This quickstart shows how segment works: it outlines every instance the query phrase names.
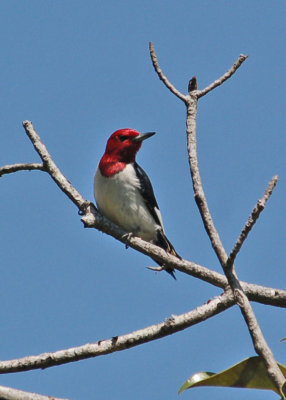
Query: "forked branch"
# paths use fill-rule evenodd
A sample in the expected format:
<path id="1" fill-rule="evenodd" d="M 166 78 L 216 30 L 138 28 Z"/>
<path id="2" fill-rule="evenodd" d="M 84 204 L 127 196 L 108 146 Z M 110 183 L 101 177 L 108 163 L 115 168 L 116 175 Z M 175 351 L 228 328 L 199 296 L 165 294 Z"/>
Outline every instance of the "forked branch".
<path id="1" fill-rule="evenodd" d="M 212 90 L 219 86 L 231 77 L 232 77 L 237 70 L 248 57 L 249 56 L 241 54 L 236 61 L 221 77 L 217 79 L 205 88 L 201 90 L 197 90 L 196 96 L 198 98 L 202 97 Z M 171 83 L 163 72 L 159 65 L 156 54 L 154 46 L 152 42 L 149 42 L 149 49 L 152 63 L 157 74 L 159 78 L 165 85 L 169 90 L 184 102 L 187 103 L 187 96 L 182 94 L 181 92 L 177 90 L 175 86 Z M 189 88 L 188 93 L 192 90 L 196 90 L 198 87 L 191 89 Z"/>
<path id="2" fill-rule="evenodd" d="M 201 91 L 197 89 L 197 81 L 195 77 L 190 80 L 188 88 L 189 92 L 187 97 L 182 98 L 176 94 L 176 87 L 170 86 L 169 82 L 161 70 L 155 65 L 158 65 L 157 59 L 153 46 L 152 49 L 152 58 L 155 69 L 160 78 L 170 90 L 184 101 L 187 107 L 187 118 L 186 122 L 187 142 L 189 158 L 189 162 L 193 185 L 195 199 L 205 227 L 213 248 L 220 262 L 234 295 L 236 302 L 239 306 L 248 328 L 256 351 L 263 359 L 270 377 L 277 388 L 281 391 L 284 383 L 285 379 L 279 368 L 269 347 L 265 340 L 249 301 L 242 288 L 234 269 L 233 263 L 228 262 L 229 259 L 223 245 L 215 226 L 208 206 L 200 175 L 197 154 L 196 127 L 197 105 L 198 99 L 206 94 L 224 82 L 231 77 L 245 60 L 247 56 L 241 55 L 232 67 L 221 77 Z M 241 247 L 242 244 L 247 235 L 247 229 L 243 234 L 243 238 L 236 247 L 232 255 L 233 259 Z M 272 189 L 268 189 L 268 198 L 272 191 L 275 185 L 271 185 Z M 255 211 L 255 215 L 259 216 L 259 211 Z"/>

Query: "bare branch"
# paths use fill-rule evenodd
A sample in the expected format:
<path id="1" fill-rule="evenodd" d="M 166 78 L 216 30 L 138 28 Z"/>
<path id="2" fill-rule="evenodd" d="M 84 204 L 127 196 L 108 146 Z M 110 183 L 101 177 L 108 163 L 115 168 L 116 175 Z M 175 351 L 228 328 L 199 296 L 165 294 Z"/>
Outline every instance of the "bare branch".
<path id="1" fill-rule="evenodd" d="M 91 202 L 90 205 L 86 210 L 86 214 L 81 218 L 86 227 L 91 228 L 95 228 L 111 236 L 136 250 L 153 258 L 157 258 L 157 260 L 166 266 L 174 268 L 182 272 L 212 284 L 223 289 L 227 287 L 228 283 L 225 276 L 217 272 L 195 263 L 185 260 L 181 260 L 174 256 L 166 252 L 161 248 L 134 236 L 127 239 L 127 235 L 122 229 L 115 225 L 100 214 L 95 209 Z M 252 301 L 260 302 L 264 304 L 272 305 L 282 307 L 286 307 L 286 291 L 265 287 L 244 282 L 242 282 L 243 287 L 247 294 Z"/>
<path id="2" fill-rule="evenodd" d="M 242 53 L 230 69 L 223 75 L 208 86 L 202 90 L 198 90 L 197 93 L 197 98 L 203 97 L 205 95 L 212 90 L 219 86 L 232 76 L 236 71 L 248 57 L 247 55 L 244 55 Z"/>
<path id="3" fill-rule="evenodd" d="M 63 399 L 57 398 L 49 396 L 41 395 L 40 394 L 23 391 L 17 389 L 9 388 L 11 387 L 0 386 L 0 399 L 3 400 L 65 400 Z"/>
<path id="4" fill-rule="evenodd" d="M 264 304 L 282 307 L 284 308 L 286 307 L 285 298 L 285 291 L 283 290 L 264 287 L 258 285 L 247 283 L 242 281 L 240 282 L 244 292 L 247 296 L 250 301 L 255 301 Z"/>
<path id="5" fill-rule="evenodd" d="M 213 248 L 221 264 L 225 263 L 227 259 L 227 254 L 224 249 L 218 233 L 214 225 L 203 188 L 199 170 L 197 154 L 196 124 L 197 108 L 197 98 L 196 91 L 191 91 L 188 97 L 186 129 L 187 133 L 187 145 L 189 158 L 189 162 L 192 179 L 195 200 L 199 209 L 204 225 L 211 242 Z"/>
<path id="6" fill-rule="evenodd" d="M 95 228 L 111 236 L 132 248 L 139 251 L 144 254 L 156 259 L 167 267 L 173 267 L 184 273 L 191 275 L 220 287 L 225 288 L 227 281 L 224 276 L 214 271 L 212 271 L 195 263 L 185 260 L 181 260 L 165 251 L 161 248 L 149 242 L 147 242 L 138 237 L 134 236 L 129 237 L 121 228 L 114 224 L 99 213 L 90 202 L 90 206 L 86 208 L 85 214 L 81 219 L 86 228 Z"/>
<path id="7" fill-rule="evenodd" d="M 0 177 L 4 175 L 4 174 L 8 174 L 13 173 L 18 171 L 27 170 L 38 170 L 45 171 L 45 168 L 43 164 L 37 163 L 27 163 L 25 164 L 19 163 L 16 164 L 6 165 L 2 167 L 0 167 Z"/>
<path id="8" fill-rule="evenodd" d="M 157 58 L 154 47 L 152 42 L 149 42 L 149 46 L 150 54 L 154 68 L 160 80 L 162 80 L 162 81 L 168 89 L 180 99 L 184 102 L 186 103 L 186 96 L 184 95 L 176 89 L 163 73 L 158 63 Z"/>
<path id="9" fill-rule="evenodd" d="M 243 244 L 249 233 L 259 217 L 261 212 L 264 210 L 266 203 L 271 195 L 273 190 L 278 182 L 278 177 L 279 176 L 275 175 L 270 182 L 265 192 L 263 197 L 259 200 L 253 209 L 251 214 L 248 219 L 244 227 L 231 252 L 227 261 L 227 265 L 233 264 L 235 259 Z"/>
<path id="10" fill-rule="evenodd" d="M 94 343 L 58 351 L 51 353 L 44 353 L 37 356 L 30 356 L 18 359 L 6 361 L 0 361 L 0 374 L 46 368 L 67 363 L 99 356 L 131 348 L 156 339 L 162 338 L 185 329 L 200 322 L 220 313 L 233 305 L 234 301 L 232 293 L 230 291 L 208 301 L 206 304 L 200 306 L 195 309 L 180 315 L 173 315 L 161 323 L 120 336 L 116 336 L 112 338 L 100 340 Z"/>

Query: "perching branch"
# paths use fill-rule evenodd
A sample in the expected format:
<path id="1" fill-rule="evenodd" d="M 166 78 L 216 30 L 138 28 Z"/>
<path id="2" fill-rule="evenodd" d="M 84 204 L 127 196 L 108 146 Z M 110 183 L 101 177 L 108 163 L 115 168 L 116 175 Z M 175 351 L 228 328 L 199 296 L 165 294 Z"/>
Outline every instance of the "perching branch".
<path id="1" fill-rule="evenodd" d="M 239 306 L 248 328 L 257 354 L 262 357 L 270 377 L 277 388 L 282 392 L 282 387 L 285 382 L 285 379 L 278 366 L 270 349 L 265 340 L 248 299 L 244 292 L 235 272 L 234 266 L 227 263 L 228 257 L 215 226 L 208 206 L 199 171 L 196 143 L 196 127 L 197 105 L 198 98 L 204 95 L 221 84 L 232 76 L 247 57 L 241 55 L 234 65 L 225 74 L 202 91 L 197 90 L 197 82 L 195 77 L 191 79 L 188 86 L 189 94 L 185 102 L 187 109 L 187 118 L 186 122 L 187 142 L 190 169 L 192 178 L 195 199 L 205 227 L 213 248 L 220 262 L 234 295 L 236 302 Z M 168 82 L 167 78 L 162 79 L 163 75 L 162 71 L 155 68 L 158 75 L 169 89 L 175 94 L 175 88 L 171 88 L 164 82 Z M 153 47 L 153 58 L 156 57 L 155 52 Z"/>
<path id="2" fill-rule="evenodd" d="M 100 340 L 94 343 L 58 351 L 51 353 L 45 353 L 35 356 L 30 356 L 18 359 L 5 361 L 0 361 L 0 374 L 46 368 L 80 360 L 96 357 L 131 348 L 154 340 L 159 339 L 183 330 L 222 312 L 235 304 L 232 292 L 228 292 L 210 300 L 205 304 L 195 309 L 180 315 L 172 315 L 163 322 L 120 336 L 116 336 L 112 338 Z"/>
<path id="3" fill-rule="evenodd" d="M 179 260 L 178 258 L 167 253 L 162 249 L 135 236 L 130 238 L 126 242 L 126 233 L 120 228 L 112 223 L 96 211 L 91 211 L 94 209 L 93 205 L 87 208 L 86 213 L 82 218 L 82 220 L 87 228 L 95 228 L 111 236 L 138 251 L 153 258 L 158 258 L 156 259 L 168 267 L 176 268 L 175 269 L 194 277 L 214 285 L 223 289 L 227 289 L 228 283 L 225 276 L 217 272 L 195 263 L 185 260 Z M 279 289 L 268 288 L 259 285 L 241 282 L 244 290 L 250 300 L 265 304 L 286 308 L 286 291 Z"/>

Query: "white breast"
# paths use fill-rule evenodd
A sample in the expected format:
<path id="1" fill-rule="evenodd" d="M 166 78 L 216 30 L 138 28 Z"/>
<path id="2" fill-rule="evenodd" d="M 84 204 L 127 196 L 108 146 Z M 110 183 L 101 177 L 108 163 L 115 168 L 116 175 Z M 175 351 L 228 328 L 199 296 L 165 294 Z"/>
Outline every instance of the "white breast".
<path id="1" fill-rule="evenodd" d="M 94 195 L 100 212 L 110 220 L 121 227 L 128 232 L 131 232 L 145 240 L 150 241 L 155 240 L 157 236 L 157 230 L 161 228 L 154 220 L 147 207 L 138 189 L 140 184 L 132 164 L 128 164 L 122 171 L 109 178 L 103 176 L 98 168 L 96 172 L 94 182 Z"/>

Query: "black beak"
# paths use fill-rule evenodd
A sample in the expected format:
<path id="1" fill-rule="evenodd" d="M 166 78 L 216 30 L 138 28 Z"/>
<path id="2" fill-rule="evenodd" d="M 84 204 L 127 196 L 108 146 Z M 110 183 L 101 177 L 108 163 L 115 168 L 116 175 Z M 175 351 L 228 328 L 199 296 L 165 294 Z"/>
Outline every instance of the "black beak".
<path id="1" fill-rule="evenodd" d="M 135 142 L 140 143 L 146 139 L 154 135 L 156 133 L 154 132 L 146 132 L 148 133 L 143 133 L 133 138 L 132 141 Z"/>

